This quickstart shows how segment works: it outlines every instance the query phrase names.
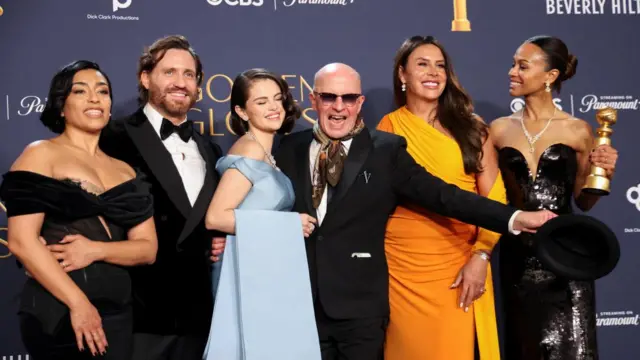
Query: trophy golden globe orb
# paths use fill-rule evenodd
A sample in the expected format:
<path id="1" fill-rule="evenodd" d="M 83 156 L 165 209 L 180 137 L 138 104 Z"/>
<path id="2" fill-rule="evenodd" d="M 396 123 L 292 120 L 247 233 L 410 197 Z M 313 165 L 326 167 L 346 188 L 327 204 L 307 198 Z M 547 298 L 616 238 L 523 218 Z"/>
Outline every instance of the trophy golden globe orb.
<path id="1" fill-rule="evenodd" d="M 596 115 L 596 119 L 600 127 L 596 131 L 596 137 L 594 143 L 594 148 L 595 148 L 601 145 L 611 145 L 611 136 L 613 132 L 612 126 L 617 122 L 617 111 L 610 107 L 606 107 L 597 111 Z M 606 174 L 606 170 L 600 167 L 591 164 L 590 171 L 582 191 L 590 194 L 602 196 L 608 195 L 610 192 L 610 180 Z"/>

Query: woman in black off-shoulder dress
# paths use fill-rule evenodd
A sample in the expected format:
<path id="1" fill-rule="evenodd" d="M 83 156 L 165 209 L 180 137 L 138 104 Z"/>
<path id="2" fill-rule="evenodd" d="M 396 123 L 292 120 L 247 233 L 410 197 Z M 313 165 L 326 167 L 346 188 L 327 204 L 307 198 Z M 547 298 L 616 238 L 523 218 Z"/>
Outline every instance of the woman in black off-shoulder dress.
<path id="1" fill-rule="evenodd" d="M 127 360 L 131 358 L 132 341 L 131 284 L 126 267 L 155 262 L 157 242 L 153 220 L 153 203 L 149 188 L 142 175 L 124 163 L 107 156 L 97 147 L 100 133 L 109 120 L 111 107 L 111 87 L 107 77 L 96 64 L 86 61 L 76 61 L 60 70 L 53 78 L 46 106 L 41 118 L 42 122 L 60 136 L 29 144 L 4 177 L 0 190 L 0 199 L 5 202 L 8 218 L 8 247 L 26 269 L 29 276 L 21 293 L 19 309 L 20 329 L 23 342 L 32 359 L 108 359 Z"/>
<path id="2" fill-rule="evenodd" d="M 606 144 L 594 148 L 593 131 L 589 124 L 557 108 L 553 101 L 552 90 L 559 91 L 562 83 L 574 75 L 578 61 L 559 38 L 538 35 L 526 41 L 516 51 L 510 72 L 510 95 L 524 97 L 525 107 L 509 116 L 491 122 L 491 134 L 499 151 L 499 165 L 503 176 L 509 203 L 523 210 L 547 209 L 559 214 L 573 213 L 572 199 L 582 211 L 589 211 L 600 197 L 582 192 L 582 187 L 585 182 L 592 164 L 604 168 L 609 177 L 613 176 L 617 155 L 616 150 Z M 506 360 L 598 360 L 595 314 L 595 290 L 593 281 L 579 281 L 562 277 L 545 268 L 535 255 L 533 244 L 534 238 L 528 233 L 516 237 L 510 236 L 500 241 L 500 271 L 507 325 L 501 340 L 505 343 Z"/>

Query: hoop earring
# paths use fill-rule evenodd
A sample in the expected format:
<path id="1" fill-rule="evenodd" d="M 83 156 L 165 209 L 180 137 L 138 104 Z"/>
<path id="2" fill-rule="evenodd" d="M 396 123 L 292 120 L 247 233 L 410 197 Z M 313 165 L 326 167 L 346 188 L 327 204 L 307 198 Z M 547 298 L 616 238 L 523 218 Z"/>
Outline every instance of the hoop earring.
<path id="1" fill-rule="evenodd" d="M 404 93 L 406 90 L 406 84 L 404 83 L 402 83 L 401 89 Z"/>
<path id="2" fill-rule="evenodd" d="M 549 83 L 547 82 L 545 82 L 545 91 L 547 92 L 551 92 L 551 88 Z"/>

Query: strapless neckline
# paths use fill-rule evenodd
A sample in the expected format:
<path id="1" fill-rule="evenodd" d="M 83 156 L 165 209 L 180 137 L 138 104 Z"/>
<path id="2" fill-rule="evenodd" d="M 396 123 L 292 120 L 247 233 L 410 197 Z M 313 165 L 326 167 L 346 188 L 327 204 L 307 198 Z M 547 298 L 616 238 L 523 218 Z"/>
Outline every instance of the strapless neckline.
<path id="1" fill-rule="evenodd" d="M 506 146 L 500 149 L 500 152 L 510 150 L 517 152 L 522 158 L 528 170 L 529 180 L 531 183 L 535 183 L 538 179 L 541 171 L 544 158 L 551 150 L 557 147 L 564 147 L 574 152 L 576 151 L 570 146 L 563 143 L 553 143 L 543 150 L 538 157 L 536 165 L 535 177 L 529 162 L 524 154 L 518 149 L 510 146 Z"/>
<path id="2" fill-rule="evenodd" d="M 89 181 L 67 177 L 61 179 L 48 176 L 38 173 L 26 170 L 15 170 L 8 173 L 24 174 L 27 176 L 31 176 L 36 178 L 40 178 L 46 180 L 60 183 L 77 187 L 84 192 L 95 197 L 100 198 L 106 197 L 112 192 L 116 191 L 121 188 L 126 186 L 131 183 L 139 179 L 140 179 L 140 173 L 136 172 L 135 177 L 118 184 L 110 188 L 105 190 L 99 194 L 89 191 L 83 187 L 81 183 L 85 182 L 97 188 L 100 188 L 98 186 Z"/>

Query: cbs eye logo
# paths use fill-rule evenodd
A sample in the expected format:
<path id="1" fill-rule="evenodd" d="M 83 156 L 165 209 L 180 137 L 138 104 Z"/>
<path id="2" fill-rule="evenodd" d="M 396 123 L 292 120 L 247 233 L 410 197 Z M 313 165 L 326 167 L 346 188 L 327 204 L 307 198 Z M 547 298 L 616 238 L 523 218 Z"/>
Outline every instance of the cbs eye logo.
<path id="1" fill-rule="evenodd" d="M 221 3 L 225 3 L 230 6 L 254 6 L 258 7 L 263 5 L 264 1 L 262 0 L 207 0 L 208 3 L 213 6 L 217 6 L 223 4 Z"/>
<path id="2" fill-rule="evenodd" d="M 510 106 L 511 111 L 514 113 L 523 109 L 525 105 L 525 101 L 520 98 L 516 98 L 511 101 Z M 559 98 L 554 98 L 553 101 L 557 108 L 561 111 L 563 110 L 561 104 L 562 100 Z"/>

